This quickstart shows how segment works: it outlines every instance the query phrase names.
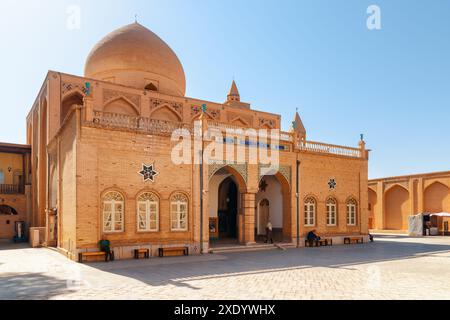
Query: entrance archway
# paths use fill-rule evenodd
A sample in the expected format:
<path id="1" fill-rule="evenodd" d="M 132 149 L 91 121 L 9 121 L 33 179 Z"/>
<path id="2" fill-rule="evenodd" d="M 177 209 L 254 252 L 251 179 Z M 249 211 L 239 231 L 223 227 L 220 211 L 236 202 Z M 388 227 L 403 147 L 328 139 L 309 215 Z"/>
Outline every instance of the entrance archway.
<path id="1" fill-rule="evenodd" d="M 291 241 L 292 239 L 292 231 L 290 199 L 290 187 L 289 183 L 283 175 L 278 172 L 277 174 L 263 176 L 260 180 L 258 193 L 256 195 L 256 202 L 257 204 L 255 212 L 255 234 L 258 241 L 265 241 L 266 227 L 269 221 L 271 222 L 273 230 L 273 237 L 276 242 Z"/>
<path id="2" fill-rule="evenodd" d="M 242 242 L 242 232 L 243 228 L 242 223 L 242 202 L 243 197 L 246 192 L 246 186 L 245 181 L 238 171 L 229 166 L 224 166 L 213 173 L 209 180 L 208 197 L 209 225 L 209 237 L 211 245 L 215 245 Z"/>
<path id="3" fill-rule="evenodd" d="M 218 192 L 218 221 L 219 239 L 237 239 L 237 224 L 238 202 L 238 189 L 236 184 L 231 177 L 228 177 L 220 184 Z"/>

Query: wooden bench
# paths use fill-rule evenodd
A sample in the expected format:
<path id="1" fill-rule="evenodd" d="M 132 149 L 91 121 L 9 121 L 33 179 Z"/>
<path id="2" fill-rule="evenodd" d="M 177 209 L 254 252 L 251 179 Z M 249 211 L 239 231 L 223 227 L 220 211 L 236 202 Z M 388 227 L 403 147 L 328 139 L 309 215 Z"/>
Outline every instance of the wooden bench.
<path id="1" fill-rule="evenodd" d="M 170 247 L 160 248 L 158 249 L 159 257 L 164 257 L 165 255 L 165 253 L 180 253 L 186 256 L 190 255 L 189 254 L 189 249 L 186 245 L 186 247 Z"/>
<path id="2" fill-rule="evenodd" d="M 363 237 L 345 237 L 344 240 L 344 244 L 350 244 L 354 243 L 359 244 L 357 243 L 363 244 Z"/>
<path id="3" fill-rule="evenodd" d="M 309 240 L 305 239 L 305 247 L 317 247 L 319 246 L 319 242 L 316 240 Z"/>
<path id="4" fill-rule="evenodd" d="M 151 250 L 143 248 L 145 249 L 135 249 L 134 252 L 134 257 L 135 259 L 139 259 L 141 254 L 143 254 L 145 259 L 149 259 L 150 255 L 150 251 Z"/>
<path id="5" fill-rule="evenodd" d="M 80 252 L 79 255 L 79 262 L 82 263 L 83 261 L 83 257 L 93 257 L 104 256 L 106 262 L 107 257 L 106 252 L 98 251 L 94 252 Z M 113 262 L 114 258 L 114 251 L 111 250 L 111 259 Z"/>
<path id="6" fill-rule="evenodd" d="M 305 242 L 305 247 L 312 247 L 327 246 L 331 246 L 333 245 L 333 241 L 332 238 L 324 238 L 320 240 L 313 240 L 311 241 L 306 239 Z"/>

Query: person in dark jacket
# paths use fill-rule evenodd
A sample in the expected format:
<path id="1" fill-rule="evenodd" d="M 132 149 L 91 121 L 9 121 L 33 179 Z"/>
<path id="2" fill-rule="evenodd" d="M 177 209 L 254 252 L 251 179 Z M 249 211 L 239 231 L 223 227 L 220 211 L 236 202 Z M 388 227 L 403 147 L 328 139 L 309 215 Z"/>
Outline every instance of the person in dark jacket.
<path id="1" fill-rule="evenodd" d="M 106 262 L 115 260 L 114 259 L 111 250 L 110 245 L 110 241 L 102 238 L 103 239 L 99 241 L 99 248 L 101 252 L 105 252 L 105 260 Z"/>
<path id="2" fill-rule="evenodd" d="M 322 239 L 320 237 L 317 233 L 315 229 L 313 230 L 311 230 L 307 235 L 307 241 L 309 242 L 309 246 L 313 246 L 314 243 L 318 243 L 316 242 Z"/>

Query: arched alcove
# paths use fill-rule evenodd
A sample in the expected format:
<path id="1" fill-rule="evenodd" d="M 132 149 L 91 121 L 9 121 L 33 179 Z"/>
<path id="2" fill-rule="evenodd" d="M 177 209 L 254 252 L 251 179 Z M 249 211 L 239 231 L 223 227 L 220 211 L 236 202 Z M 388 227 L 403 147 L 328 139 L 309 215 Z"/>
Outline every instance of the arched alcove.
<path id="1" fill-rule="evenodd" d="M 407 217 L 411 215 L 410 208 L 409 192 L 401 186 L 397 185 L 391 188 L 386 192 L 385 197 L 385 211 L 386 229 L 397 230 L 407 230 Z"/>

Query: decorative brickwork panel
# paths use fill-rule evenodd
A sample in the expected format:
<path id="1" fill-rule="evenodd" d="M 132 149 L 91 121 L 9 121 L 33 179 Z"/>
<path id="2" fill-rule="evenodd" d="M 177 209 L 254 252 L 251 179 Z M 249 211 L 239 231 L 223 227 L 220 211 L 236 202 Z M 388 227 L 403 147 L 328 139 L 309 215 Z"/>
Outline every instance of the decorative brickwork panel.
<path id="1" fill-rule="evenodd" d="M 219 120 L 220 118 L 221 111 L 219 109 L 215 109 L 209 108 L 208 110 L 207 108 L 206 114 L 213 120 Z M 202 113 L 202 107 L 193 105 L 192 107 L 191 105 L 191 118 L 193 118 Z"/>
<path id="2" fill-rule="evenodd" d="M 247 115 L 242 113 L 230 112 L 228 112 L 227 115 L 227 120 L 230 122 L 236 119 L 240 119 L 239 118 L 247 122 L 249 126 L 252 126 L 253 122 L 252 120 L 253 120 L 251 115 Z"/>
<path id="3" fill-rule="evenodd" d="M 156 109 L 161 106 L 167 106 L 177 113 L 180 117 L 181 118 L 182 118 L 183 110 L 183 104 L 178 102 L 171 101 L 159 99 L 150 99 L 150 110 L 152 110 Z"/>
<path id="4" fill-rule="evenodd" d="M 278 171 L 286 180 L 289 184 L 290 186 L 292 183 L 292 176 L 291 172 L 292 172 L 291 166 L 279 166 L 279 170 Z M 265 166 L 261 166 L 260 164 L 259 169 L 259 181 L 265 174 L 265 170 L 266 170 L 271 167 Z"/>
<path id="5" fill-rule="evenodd" d="M 213 165 L 209 165 L 208 177 L 210 180 L 212 176 L 218 171 L 223 168 L 228 166 L 232 168 L 238 172 L 242 177 L 247 184 L 248 180 L 248 169 L 247 164 L 211 164 Z"/>
<path id="6" fill-rule="evenodd" d="M 87 88 L 86 88 L 84 83 L 76 83 L 62 82 L 61 85 L 61 92 L 63 96 L 64 96 L 72 91 L 76 90 L 81 92 L 86 95 L 87 93 Z M 90 93 L 92 94 L 92 86 L 90 89 Z"/>
<path id="7" fill-rule="evenodd" d="M 103 93 L 103 103 L 105 103 L 119 97 L 124 97 L 134 104 L 136 108 L 138 108 L 139 110 L 140 105 L 141 97 L 138 95 L 128 93 L 115 90 L 105 89 Z"/>
<path id="8" fill-rule="evenodd" d="M 266 126 L 272 129 L 276 127 L 276 121 L 272 119 L 260 118 L 259 119 L 259 125 L 261 128 Z"/>

